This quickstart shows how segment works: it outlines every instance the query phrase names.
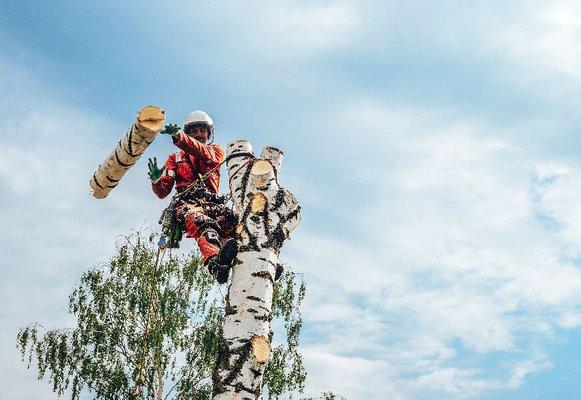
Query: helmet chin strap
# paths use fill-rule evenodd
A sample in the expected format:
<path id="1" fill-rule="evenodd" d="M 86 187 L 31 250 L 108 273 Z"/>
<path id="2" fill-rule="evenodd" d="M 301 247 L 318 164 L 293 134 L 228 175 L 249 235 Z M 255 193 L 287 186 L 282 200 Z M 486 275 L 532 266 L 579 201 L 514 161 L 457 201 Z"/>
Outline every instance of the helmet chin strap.
<path id="1" fill-rule="evenodd" d="M 208 144 L 212 144 L 214 140 L 214 126 L 210 126 L 209 128 L 208 143 Z"/>

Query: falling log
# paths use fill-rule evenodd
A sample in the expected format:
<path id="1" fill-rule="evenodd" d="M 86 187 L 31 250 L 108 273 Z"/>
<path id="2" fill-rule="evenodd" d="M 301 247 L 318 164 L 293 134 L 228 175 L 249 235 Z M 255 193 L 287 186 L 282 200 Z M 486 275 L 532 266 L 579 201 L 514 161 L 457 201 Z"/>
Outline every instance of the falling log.
<path id="1" fill-rule="evenodd" d="M 283 156 L 281 151 L 272 147 L 266 147 L 258 159 L 254 157 L 252 147 L 247 141 L 239 140 L 229 144 L 227 150 L 227 164 L 234 211 L 240 221 L 236 230 L 239 251 L 233 266 L 233 273 L 226 300 L 226 311 L 219 348 L 219 353 L 213 376 L 213 400 L 261 399 L 264 372 L 271 354 L 271 339 L 272 299 L 275 281 L 274 280 L 280 247 L 300 221 L 300 207 L 296 198 L 278 183 L 278 174 Z"/>
<path id="2" fill-rule="evenodd" d="M 138 112 L 135 121 L 125 134 L 111 154 L 105 159 L 94 173 L 90 181 L 90 185 L 93 191 L 92 195 L 99 199 L 105 198 L 117 185 L 126 172 L 138 161 L 140 157 L 164 126 L 165 116 L 165 111 L 158 107 L 154 106 L 146 106 Z"/>

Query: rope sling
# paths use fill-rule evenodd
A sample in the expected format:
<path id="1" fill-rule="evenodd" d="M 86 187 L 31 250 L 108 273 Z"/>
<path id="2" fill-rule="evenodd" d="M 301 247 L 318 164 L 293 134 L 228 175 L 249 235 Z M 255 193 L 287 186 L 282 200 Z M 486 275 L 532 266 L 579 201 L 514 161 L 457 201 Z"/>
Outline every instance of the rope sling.
<path id="1" fill-rule="evenodd" d="M 233 176 L 246 165 L 253 161 L 254 157 L 252 154 L 244 152 L 230 155 L 203 175 L 198 174 L 198 178 L 181 191 L 173 196 L 168 206 L 163 211 L 158 222 L 161 226 L 161 235 L 158 244 L 159 248 L 179 248 L 179 243 L 182 238 L 182 230 L 177 221 L 175 211 L 179 201 L 185 198 L 187 194 L 195 193 L 195 190 L 202 190 L 206 193 L 209 193 L 205 185 L 205 180 L 225 163 L 236 157 L 247 156 L 253 156 L 240 166 L 237 169 L 232 175 Z M 216 195 L 215 201 L 219 201 L 225 204 L 231 199 L 231 192 L 221 198 Z"/>

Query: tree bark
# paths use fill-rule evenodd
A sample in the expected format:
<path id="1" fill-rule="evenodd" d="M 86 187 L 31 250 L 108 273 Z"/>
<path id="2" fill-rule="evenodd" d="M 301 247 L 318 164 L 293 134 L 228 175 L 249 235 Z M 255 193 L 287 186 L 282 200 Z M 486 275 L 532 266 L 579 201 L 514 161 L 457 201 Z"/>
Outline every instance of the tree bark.
<path id="1" fill-rule="evenodd" d="M 233 266 L 233 273 L 227 296 L 225 317 L 217 362 L 213 377 L 213 400 L 261 399 L 264 371 L 270 356 L 272 336 L 270 325 L 272 317 L 272 300 L 276 267 L 279 262 L 278 257 L 281 246 L 300 221 L 300 207 L 297 200 L 290 192 L 279 185 L 277 177 L 284 153 L 274 147 L 265 147 L 259 159 L 254 157 L 252 147 L 246 140 L 236 140 L 227 146 L 227 164 L 234 211 L 239 221 L 236 231 L 239 251 Z"/>
<path id="2" fill-rule="evenodd" d="M 135 164 L 146 149 L 163 127 L 165 118 L 165 111 L 158 107 L 154 106 L 146 106 L 138 112 L 134 123 L 126 133 L 113 151 L 103 162 L 94 173 L 90 181 L 93 196 L 100 199 L 105 198 L 111 190 L 115 188 L 126 172 Z"/>

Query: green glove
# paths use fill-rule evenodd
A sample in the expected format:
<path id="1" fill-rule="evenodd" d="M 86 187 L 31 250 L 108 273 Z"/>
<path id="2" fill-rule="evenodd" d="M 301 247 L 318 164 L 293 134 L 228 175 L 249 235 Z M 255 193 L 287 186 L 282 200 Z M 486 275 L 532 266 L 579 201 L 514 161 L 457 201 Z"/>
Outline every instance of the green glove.
<path id="1" fill-rule="evenodd" d="M 148 165 L 149 170 L 148 175 L 151 180 L 154 181 L 160 178 L 163 173 L 165 166 L 160 169 L 157 165 L 157 161 L 155 157 L 153 159 L 151 158 L 147 159 L 149 160 Z"/>
<path id="2" fill-rule="evenodd" d="M 180 128 L 178 125 L 174 124 L 168 124 L 170 125 L 165 125 L 164 129 L 159 133 L 163 134 L 167 134 L 173 136 L 177 134 L 179 132 Z"/>

